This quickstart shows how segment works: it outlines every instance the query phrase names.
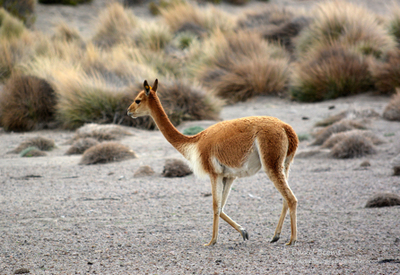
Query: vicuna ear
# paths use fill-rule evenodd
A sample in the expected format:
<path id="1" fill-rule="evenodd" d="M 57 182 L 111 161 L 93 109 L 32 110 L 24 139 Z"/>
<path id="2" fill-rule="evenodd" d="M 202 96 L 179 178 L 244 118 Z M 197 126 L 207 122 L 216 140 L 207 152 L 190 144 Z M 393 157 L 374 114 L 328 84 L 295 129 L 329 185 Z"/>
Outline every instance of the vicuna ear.
<path id="1" fill-rule="evenodd" d="M 149 95 L 151 88 L 148 84 L 147 80 L 145 80 L 144 83 L 144 87 L 146 96 L 150 96 Z"/>
<path id="2" fill-rule="evenodd" d="M 155 93 L 157 91 L 158 85 L 158 79 L 156 79 L 153 85 L 152 89 Z"/>

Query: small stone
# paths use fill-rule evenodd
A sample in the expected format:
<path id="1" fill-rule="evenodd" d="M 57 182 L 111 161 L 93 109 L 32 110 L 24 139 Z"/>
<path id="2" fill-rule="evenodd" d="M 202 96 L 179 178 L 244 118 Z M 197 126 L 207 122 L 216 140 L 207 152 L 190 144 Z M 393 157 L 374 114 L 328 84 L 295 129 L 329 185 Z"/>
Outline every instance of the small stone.
<path id="1" fill-rule="evenodd" d="M 367 160 L 365 161 L 363 161 L 360 165 L 360 167 L 367 167 L 371 166 L 370 162 Z"/>

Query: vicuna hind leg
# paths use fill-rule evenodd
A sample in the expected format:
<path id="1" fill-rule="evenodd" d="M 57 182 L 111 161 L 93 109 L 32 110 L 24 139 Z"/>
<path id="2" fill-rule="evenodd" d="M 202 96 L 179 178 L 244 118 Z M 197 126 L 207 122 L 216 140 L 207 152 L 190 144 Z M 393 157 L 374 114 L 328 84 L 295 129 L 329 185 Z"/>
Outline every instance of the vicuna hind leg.
<path id="1" fill-rule="evenodd" d="M 273 238 L 271 242 L 275 242 L 279 239 L 283 223 L 288 209 L 289 209 L 290 218 L 291 224 L 291 234 L 290 241 L 285 245 L 294 245 L 297 239 L 297 199 L 288 185 L 285 173 L 288 174 L 288 168 L 287 161 L 284 166 L 283 159 L 279 160 L 271 161 L 274 159 L 270 156 L 264 155 L 264 161 L 265 171 L 277 189 L 281 194 L 283 198 L 283 206 L 280 218 Z"/>
<path id="2" fill-rule="evenodd" d="M 210 176 L 211 183 L 211 187 L 213 203 L 213 230 L 212 237 L 211 241 L 207 244 L 205 244 L 205 246 L 209 246 L 214 244 L 216 243 L 218 238 L 219 224 L 219 218 L 221 213 L 222 207 L 223 187 L 223 183 L 222 176 L 221 176 L 214 175 Z"/>
<path id="3" fill-rule="evenodd" d="M 287 213 L 288 208 L 288 204 L 286 200 L 286 199 L 283 198 L 283 205 L 281 215 L 273 237 L 271 241 L 271 243 L 278 241 L 280 238 L 280 236 L 283 224 Z M 285 159 L 284 168 L 284 170 L 286 181 L 288 181 L 289 175 L 289 169 L 290 165 L 293 160 L 294 156 L 294 154 L 290 156 L 289 156 Z"/>

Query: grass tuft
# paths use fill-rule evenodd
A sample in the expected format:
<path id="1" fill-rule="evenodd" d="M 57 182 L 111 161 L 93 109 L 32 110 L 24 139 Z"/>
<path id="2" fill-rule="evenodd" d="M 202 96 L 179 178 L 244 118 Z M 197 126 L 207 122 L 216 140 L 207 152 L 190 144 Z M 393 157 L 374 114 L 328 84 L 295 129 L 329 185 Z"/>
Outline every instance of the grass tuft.
<path id="1" fill-rule="evenodd" d="M 400 90 L 398 87 L 397 92 L 394 96 L 393 94 L 393 96 L 389 103 L 385 108 L 383 113 L 383 117 L 388 120 L 393 121 L 400 121 Z"/>
<path id="2" fill-rule="evenodd" d="M 8 80 L 3 90 L 0 94 L 0 121 L 6 131 L 27 131 L 46 128 L 54 119 L 56 100 L 56 95 L 54 89 L 46 80 L 32 76 L 27 76 L 16 73 Z"/>
<path id="3" fill-rule="evenodd" d="M 117 162 L 122 161 L 128 159 L 136 158 L 137 157 L 134 151 L 127 147 L 121 144 L 114 142 L 104 142 L 97 145 L 93 146 L 85 151 L 81 158 L 80 165 L 89 165 L 102 163 Z"/>
<path id="4" fill-rule="evenodd" d="M 392 193 L 379 193 L 370 198 L 367 202 L 365 206 L 366 208 L 385 207 L 400 205 L 400 196 L 396 194 Z"/>
<path id="5" fill-rule="evenodd" d="M 391 51 L 380 61 L 374 63 L 371 67 L 371 73 L 373 77 L 377 90 L 382 94 L 393 94 L 396 87 L 400 87 L 400 49 L 396 49 Z"/>
<path id="6" fill-rule="evenodd" d="M 293 66 L 293 73 L 291 79 L 290 90 L 293 98 L 300 101 L 313 102 L 319 101 L 357 94 L 371 89 L 373 85 L 368 67 L 368 62 L 358 54 L 340 46 L 331 46 L 315 52 L 307 59 L 302 60 Z"/>
<path id="7" fill-rule="evenodd" d="M 350 135 L 346 137 L 341 141 L 339 142 L 332 148 L 330 153 L 332 157 L 341 159 L 356 158 L 362 157 L 367 155 L 376 153 L 375 147 L 370 139 L 366 137 L 361 134 L 356 134 L 354 135 Z"/>
<path id="8" fill-rule="evenodd" d="M 164 168 L 161 176 L 173 178 L 174 177 L 183 177 L 189 175 L 193 173 L 190 169 L 188 165 L 184 162 L 180 160 L 176 159 L 168 159 L 165 161 Z"/>
<path id="9" fill-rule="evenodd" d="M 20 153 L 21 158 L 22 157 L 35 157 L 46 156 L 46 153 L 40 150 L 36 147 L 29 147 L 25 149 Z"/>
<path id="10" fill-rule="evenodd" d="M 28 148 L 33 147 L 38 149 L 42 151 L 49 151 L 55 148 L 55 144 L 54 140 L 39 136 L 33 138 L 31 138 L 24 141 L 18 145 L 19 146 L 10 152 L 11 153 L 20 153 L 24 150 Z"/>
<path id="11" fill-rule="evenodd" d="M 91 147 L 96 145 L 99 144 L 99 141 L 93 138 L 88 137 L 86 138 L 80 138 L 76 140 L 66 152 L 65 155 L 82 154 L 88 149 Z"/>
<path id="12" fill-rule="evenodd" d="M 311 144 L 314 145 L 321 145 L 329 138 L 334 134 L 337 133 L 349 131 L 355 129 L 365 129 L 365 126 L 361 123 L 354 120 L 353 120 L 344 119 L 337 122 L 318 131 L 315 135 L 315 141 Z"/>

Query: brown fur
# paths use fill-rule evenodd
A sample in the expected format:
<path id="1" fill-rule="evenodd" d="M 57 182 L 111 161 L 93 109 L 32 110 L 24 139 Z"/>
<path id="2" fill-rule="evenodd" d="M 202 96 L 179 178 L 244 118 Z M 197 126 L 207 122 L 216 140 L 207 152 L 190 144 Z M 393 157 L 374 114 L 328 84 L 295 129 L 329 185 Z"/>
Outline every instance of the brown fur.
<path id="1" fill-rule="evenodd" d="M 157 79 L 151 88 L 145 80 L 143 89 L 128 109 L 128 114 L 134 118 L 147 115 L 151 116 L 167 140 L 186 158 L 190 161 L 196 174 L 209 176 L 211 181 L 214 215 L 212 240 L 206 245 L 211 245 L 216 243 L 218 237 L 219 217 L 223 219 L 240 233 L 244 240 L 249 239 L 246 230 L 225 214 L 224 209 L 233 181 L 238 177 L 244 177 L 253 175 L 262 167 L 283 197 L 283 204 L 282 211 L 272 242 L 278 241 L 288 208 L 290 210 L 291 226 L 291 237 L 288 245 L 293 245 L 297 239 L 296 213 L 297 205 L 297 200 L 287 183 L 289 168 L 299 143 L 297 136 L 292 127 L 276 118 L 263 116 L 242 118 L 220 122 L 193 136 L 185 136 L 176 129 L 169 120 L 156 93 L 158 84 Z"/>

